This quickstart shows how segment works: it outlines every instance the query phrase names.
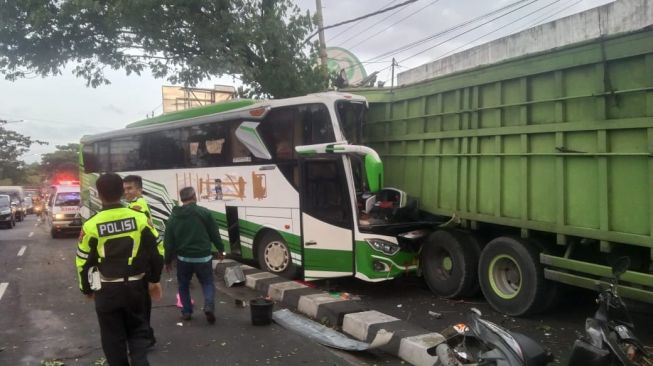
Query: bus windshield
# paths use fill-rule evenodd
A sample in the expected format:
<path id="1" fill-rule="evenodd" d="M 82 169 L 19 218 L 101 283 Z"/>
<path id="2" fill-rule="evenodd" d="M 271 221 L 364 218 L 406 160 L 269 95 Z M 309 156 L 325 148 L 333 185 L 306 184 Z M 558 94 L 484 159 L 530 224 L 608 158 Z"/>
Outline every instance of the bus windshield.
<path id="1" fill-rule="evenodd" d="M 64 192 L 62 193 L 58 193 L 56 197 L 55 204 L 55 206 L 79 206 L 80 204 L 80 193 L 78 192 Z"/>
<path id="2" fill-rule="evenodd" d="M 339 101 L 336 104 L 339 122 L 341 127 L 342 132 L 349 144 L 362 144 L 362 128 L 366 115 L 367 110 L 366 106 L 363 102 Z"/>

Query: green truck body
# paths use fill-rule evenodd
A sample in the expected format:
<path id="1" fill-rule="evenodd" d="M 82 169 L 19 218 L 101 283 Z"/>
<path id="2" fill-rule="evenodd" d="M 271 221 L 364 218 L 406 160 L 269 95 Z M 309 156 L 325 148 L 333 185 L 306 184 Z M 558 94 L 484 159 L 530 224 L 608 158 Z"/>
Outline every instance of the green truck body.
<path id="1" fill-rule="evenodd" d="M 377 151 L 385 163 L 385 185 L 399 188 L 419 199 L 421 209 L 433 215 L 459 218 L 461 227 L 471 232 L 489 229 L 524 238 L 538 237 L 543 247 L 539 259 L 546 279 L 588 288 L 596 288 L 597 282 L 610 277 L 610 261 L 618 255 L 628 255 L 632 262 L 631 269 L 623 278 L 622 295 L 653 303 L 653 276 L 651 272 L 653 249 L 653 30 L 649 29 L 601 38 L 451 74 L 393 89 L 366 89 L 354 91 L 368 99 L 370 106 L 364 133 L 365 143 Z"/>

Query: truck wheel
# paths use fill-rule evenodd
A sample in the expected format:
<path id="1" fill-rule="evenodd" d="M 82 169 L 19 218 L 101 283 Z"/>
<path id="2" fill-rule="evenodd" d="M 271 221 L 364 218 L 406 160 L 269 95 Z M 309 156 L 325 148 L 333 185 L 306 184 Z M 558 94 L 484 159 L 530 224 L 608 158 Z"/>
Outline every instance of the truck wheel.
<path id="1" fill-rule="evenodd" d="M 261 239 L 257 247 L 257 257 L 260 268 L 269 272 L 288 278 L 294 278 L 296 274 L 296 269 L 292 262 L 292 258 L 290 250 L 287 244 L 279 234 L 271 232 L 267 232 Z"/>
<path id="2" fill-rule="evenodd" d="M 488 243 L 481 253 L 479 264 L 479 280 L 483 294 L 488 302 L 495 310 L 511 316 L 526 316 L 542 310 L 547 292 L 542 266 L 539 261 L 539 251 L 536 246 L 526 240 L 509 237 L 499 237 Z"/>
<path id="3" fill-rule="evenodd" d="M 421 267 L 426 282 L 431 291 L 440 296 L 447 298 L 453 298 L 471 296 L 478 289 L 477 280 L 477 266 L 480 250 L 477 242 L 471 235 L 463 231 L 455 230 L 439 230 L 430 235 L 421 250 Z"/>

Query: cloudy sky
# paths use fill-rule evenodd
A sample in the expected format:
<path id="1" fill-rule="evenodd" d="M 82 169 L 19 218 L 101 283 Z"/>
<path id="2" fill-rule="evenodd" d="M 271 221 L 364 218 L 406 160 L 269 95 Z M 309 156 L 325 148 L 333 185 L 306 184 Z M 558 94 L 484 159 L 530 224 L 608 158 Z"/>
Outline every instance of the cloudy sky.
<path id="1" fill-rule="evenodd" d="M 353 52 L 363 63 L 368 73 L 381 69 L 378 79 L 390 83 L 390 64 L 393 56 L 398 62 L 397 73 L 461 50 L 549 21 L 607 3 L 612 0 L 533 0 L 522 2 L 507 10 L 479 20 L 464 27 L 403 51 L 392 52 L 400 47 L 436 34 L 516 2 L 517 0 L 419 0 L 406 6 L 354 23 L 326 30 L 327 46 L 343 47 Z M 153 112 L 156 116 L 161 113 L 161 86 L 167 82 L 147 75 L 126 77 L 121 70 L 108 73 L 111 84 L 94 89 L 86 87 L 84 81 L 73 76 L 71 67 L 55 77 L 27 79 L 9 82 L 0 77 L 0 118 L 14 122 L 5 126 L 36 139 L 50 142 L 45 146 L 36 146 L 23 159 L 29 162 L 40 160 L 40 154 L 54 150 L 55 145 L 79 141 L 81 136 L 120 128 Z M 406 0 L 322 0 L 324 20 L 326 26 L 399 4 Z M 233 77 L 225 76 L 218 79 L 206 81 L 197 87 L 210 87 L 214 84 L 234 84 Z M 295 0 L 299 8 L 315 13 L 315 0 Z"/>

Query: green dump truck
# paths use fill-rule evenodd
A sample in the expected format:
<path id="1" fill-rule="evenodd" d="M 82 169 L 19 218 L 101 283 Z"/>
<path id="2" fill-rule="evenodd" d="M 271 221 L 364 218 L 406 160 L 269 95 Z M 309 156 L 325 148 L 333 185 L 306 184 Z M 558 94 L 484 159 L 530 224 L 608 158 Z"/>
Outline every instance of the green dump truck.
<path id="1" fill-rule="evenodd" d="M 610 277 L 610 264 L 619 256 L 629 256 L 633 265 L 622 278 L 621 295 L 653 304 L 653 31 L 650 27 L 638 31 L 609 36 L 462 71 L 397 88 L 355 90 L 371 103 L 364 132 L 364 143 L 377 151 L 385 163 L 385 186 L 396 187 L 419 199 L 421 212 L 438 220 L 449 219 L 447 226 L 433 233 L 421 250 L 421 271 L 432 291 L 446 297 L 465 297 L 481 289 L 488 302 L 497 310 L 512 315 L 523 315 L 543 310 L 555 299 L 559 283 L 592 289 Z"/>

